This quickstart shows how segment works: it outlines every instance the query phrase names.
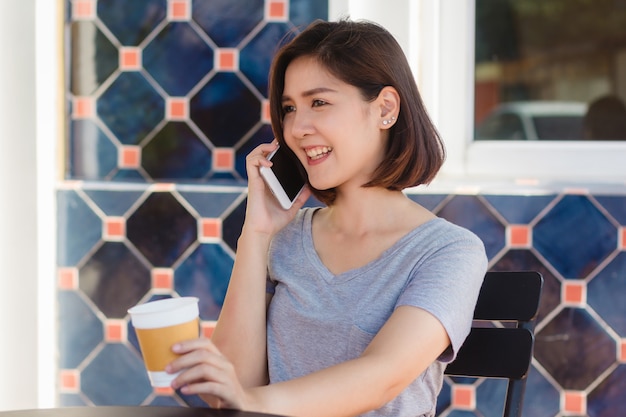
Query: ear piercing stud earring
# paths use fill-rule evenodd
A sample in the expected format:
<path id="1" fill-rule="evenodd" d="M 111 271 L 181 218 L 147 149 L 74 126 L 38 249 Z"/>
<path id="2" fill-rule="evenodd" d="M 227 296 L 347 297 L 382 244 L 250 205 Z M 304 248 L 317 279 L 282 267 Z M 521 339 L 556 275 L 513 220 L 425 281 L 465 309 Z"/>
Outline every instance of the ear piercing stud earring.
<path id="1" fill-rule="evenodd" d="M 382 121 L 382 124 L 386 126 L 390 124 L 394 121 L 395 121 L 396 118 L 393 116 L 388 120 L 386 119 Z"/>

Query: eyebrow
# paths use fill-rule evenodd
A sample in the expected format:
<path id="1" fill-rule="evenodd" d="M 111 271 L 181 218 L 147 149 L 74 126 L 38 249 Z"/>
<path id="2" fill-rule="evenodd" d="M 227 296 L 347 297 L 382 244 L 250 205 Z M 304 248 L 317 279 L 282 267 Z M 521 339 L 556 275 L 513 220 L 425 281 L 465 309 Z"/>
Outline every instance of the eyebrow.
<path id="1" fill-rule="evenodd" d="M 325 87 L 318 87 L 308 90 L 304 91 L 301 95 L 303 97 L 308 97 L 321 93 L 333 92 L 337 92 L 337 90 L 331 88 Z M 290 99 L 290 97 L 285 95 L 283 95 L 281 99 L 281 101 L 286 101 Z"/>

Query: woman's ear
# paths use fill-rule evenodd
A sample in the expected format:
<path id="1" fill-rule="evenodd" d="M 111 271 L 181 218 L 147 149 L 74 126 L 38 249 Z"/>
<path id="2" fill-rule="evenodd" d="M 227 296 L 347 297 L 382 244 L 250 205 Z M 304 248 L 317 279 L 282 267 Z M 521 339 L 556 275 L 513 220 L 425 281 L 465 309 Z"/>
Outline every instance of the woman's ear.
<path id="1" fill-rule="evenodd" d="M 397 119 L 400 109 L 400 97 L 396 89 L 391 86 L 385 86 L 380 92 L 376 101 L 379 103 L 380 109 L 381 126 L 383 129 L 387 129 L 393 126 Z"/>

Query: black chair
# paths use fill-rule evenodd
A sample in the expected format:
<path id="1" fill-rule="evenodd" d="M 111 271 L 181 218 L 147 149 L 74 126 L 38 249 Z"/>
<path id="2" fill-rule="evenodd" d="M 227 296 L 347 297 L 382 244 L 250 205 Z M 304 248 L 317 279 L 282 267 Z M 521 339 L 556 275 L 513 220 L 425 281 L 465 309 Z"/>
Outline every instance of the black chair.
<path id="1" fill-rule="evenodd" d="M 474 314 L 474 324 L 456 359 L 446 367 L 445 375 L 453 376 L 483 378 L 499 378 L 508 379 L 508 384 L 504 407 L 503 417 L 521 417 L 526 378 L 533 357 L 534 335 L 534 328 L 543 282 L 543 278 L 540 273 L 531 271 L 515 271 L 511 272 L 488 272 L 482 284 Z M 481 325 L 481 322 L 498 322 L 496 327 Z"/>

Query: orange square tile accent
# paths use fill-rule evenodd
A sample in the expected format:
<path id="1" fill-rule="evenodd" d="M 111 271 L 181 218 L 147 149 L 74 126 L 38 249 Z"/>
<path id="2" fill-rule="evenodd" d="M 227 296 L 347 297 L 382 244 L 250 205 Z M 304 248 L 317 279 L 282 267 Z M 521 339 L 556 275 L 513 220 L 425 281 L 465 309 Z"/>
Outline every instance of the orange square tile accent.
<path id="1" fill-rule="evenodd" d="M 271 124 L 271 118 L 269 100 L 265 99 L 262 102 L 262 110 L 261 121 L 266 124 Z"/>
<path id="2" fill-rule="evenodd" d="M 619 249 L 622 250 L 626 250 L 626 227 L 621 227 L 617 230 L 619 230 Z"/>
<path id="3" fill-rule="evenodd" d="M 576 280 L 565 280 L 562 286 L 562 302 L 569 305 L 583 305 L 586 301 L 586 283 L 582 281 Z"/>
<path id="4" fill-rule="evenodd" d="M 126 331 L 126 322 L 123 320 L 112 320 L 110 319 L 105 321 L 105 341 L 108 343 L 120 343 L 124 342 L 127 338 Z"/>
<path id="5" fill-rule="evenodd" d="M 170 120 L 184 120 L 188 118 L 189 112 L 188 113 L 189 106 L 187 98 L 183 97 L 172 97 L 167 100 L 166 118 Z"/>
<path id="6" fill-rule="evenodd" d="M 531 241 L 531 230 L 529 226 L 525 225 L 510 225 L 508 229 L 508 238 L 509 240 L 508 245 L 511 247 L 521 247 L 526 248 L 530 247 Z"/>
<path id="7" fill-rule="evenodd" d="M 212 335 L 215 328 L 216 322 L 214 321 L 204 321 L 202 322 L 201 323 L 201 336 L 207 338 L 211 338 Z"/>
<path id="8" fill-rule="evenodd" d="M 140 70 L 142 65 L 141 60 L 141 49 L 134 47 L 121 47 L 120 50 L 120 59 L 119 57 L 120 65 L 120 69 L 123 71 L 136 71 Z"/>
<path id="9" fill-rule="evenodd" d="M 125 236 L 125 219 L 122 217 L 107 217 L 104 222 L 105 231 L 104 232 L 104 236 L 105 240 L 122 240 Z"/>
<path id="10" fill-rule="evenodd" d="M 58 288 L 62 290 L 73 290 L 78 289 L 78 269 L 76 268 L 64 267 L 66 268 L 58 268 L 57 273 L 57 278 Z"/>
<path id="11" fill-rule="evenodd" d="M 61 369 L 59 375 L 60 392 L 65 392 L 76 393 L 80 391 L 80 371 L 73 369 Z"/>
<path id="12" fill-rule="evenodd" d="M 167 183 L 163 182 L 164 183 L 156 183 L 151 186 L 151 191 L 156 192 L 170 192 L 175 190 L 175 184 L 171 183 Z"/>
<path id="13" fill-rule="evenodd" d="M 173 288 L 174 274 L 172 269 L 168 268 L 155 268 L 151 270 L 152 289 L 168 290 L 172 290 Z"/>
<path id="14" fill-rule="evenodd" d="M 239 62 L 238 64 L 239 57 L 238 50 L 230 48 L 221 48 L 217 50 L 215 66 L 218 71 L 236 71 L 238 68 Z"/>
<path id="15" fill-rule="evenodd" d="M 233 148 L 215 148 L 213 152 L 213 169 L 219 171 L 229 171 L 234 169 L 234 163 L 235 157 Z"/>
<path id="16" fill-rule="evenodd" d="M 475 387 L 472 385 L 461 384 L 457 384 L 452 386 L 452 407 L 456 409 L 469 410 L 474 410 L 476 406 L 476 396 Z"/>
<path id="17" fill-rule="evenodd" d="M 73 111 L 72 117 L 76 119 L 92 118 L 95 114 L 94 109 L 94 99 L 90 97 L 75 97 L 73 101 L 73 105 L 72 107 Z"/>
<path id="18" fill-rule="evenodd" d="M 209 239 L 217 238 L 217 239 L 221 238 L 222 234 L 222 220 L 218 218 L 202 218 L 201 221 L 201 238 L 204 239 L 210 238 Z"/>
<path id="19" fill-rule="evenodd" d="M 167 396 L 173 395 L 175 391 L 170 387 L 154 387 L 153 390 L 154 393 L 158 395 Z"/>
<path id="20" fill-rule="evenodd" d="M 590 190 L 586 188 L 578 187 L 567 187 L 562 190 L 566 194 L 582 195 L 586 195 L 590 194 Z"/>
<path id="21" fill-rule="evenodd" d="M 76 20 L 87 19 L 93 19 L 95 16 L 95 9 L 94 0 L 74 0 L 72 4 L 72 18 Z"/>
<path id="22" fill-rule="evenodd" d="M 618 358 L 619 362 L 624 363 L 626 363 L 626 339 L 621 339 L 619 346 Z"/>
<path id="23" fill-rule="evenodd" d="M 562 404 L 561 406 L 563 414 L 568 415 L 586 415 L 586 393 L 579 391 L 564 391 L 562 395 Z"/>
<path id="24" fill-rule="evenodd" d="M 287 5 L 285 0 L 271 0 L 267 2 L 267 9 L 268 17 L 267 15 L 268 20 L 287 20 Z"/>
<path id="25" fill-rule="evenodd" d="M 121 146 L 120 150 L 120 154 L 119 167 L 127 169 L 135 169 L 140 167 L 141 163 L 141 148 L 138 146 Z"/>
<path id="26" fill-rule="evenodd" d="M 168 20 L 190 20 L 190 8 L 188 0 L 169 0 L 168 5 Z"/>

